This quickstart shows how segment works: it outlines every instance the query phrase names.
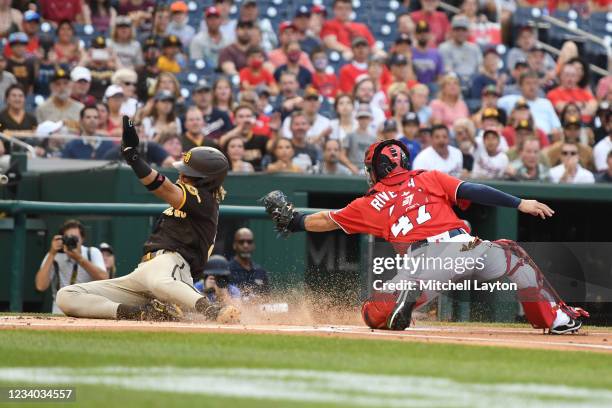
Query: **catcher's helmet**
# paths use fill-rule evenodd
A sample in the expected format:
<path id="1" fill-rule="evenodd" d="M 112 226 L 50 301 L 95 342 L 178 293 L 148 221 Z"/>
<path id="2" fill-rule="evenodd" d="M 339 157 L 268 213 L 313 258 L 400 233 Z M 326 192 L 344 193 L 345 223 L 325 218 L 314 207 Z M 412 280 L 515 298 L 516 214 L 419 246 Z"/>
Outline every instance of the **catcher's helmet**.
<path id="1" fill-rule="evenodd" d="M 374 176 L 374 181 L 378 182 L 387 177 L 393 176 L 404 172 L 410 169 L 410 156 L 407 147 L 401 142 L 394 140 L 385 140 L 387 141 L 378 142 L 371 145 L 366 152 L 364 161 L 367 171 Z"/>
<path id="2" fill-rule="evenodd" d="M 183 159 L 172 164 L 178 171 L 186 176 L 201 179 L 201 184 L 211 189 L 219 187 L 223 182 L 229 169 L 229 164 L 225 155 L 217 149 L 210 147 L 196 147 L 191 149 L 183 155 Z"/>

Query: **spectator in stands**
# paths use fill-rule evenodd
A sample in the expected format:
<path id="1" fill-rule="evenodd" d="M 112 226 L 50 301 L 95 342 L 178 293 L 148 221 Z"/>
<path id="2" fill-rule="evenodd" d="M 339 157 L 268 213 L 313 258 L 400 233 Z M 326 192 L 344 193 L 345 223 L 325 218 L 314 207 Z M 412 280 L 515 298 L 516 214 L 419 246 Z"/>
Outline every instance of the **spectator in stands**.
<path id="1" fill-rule="evenodd" d="M 51 313 L 62 314 L 55 302 L 55 296 L 58 290 L 65 286 L 109 278 L 102 255 L 99 249 L 94 247 L 87 247 L 83 245 L 86 238 L 85 228 L 82 223 L 77 220 L 72 219 L 65 221 L 59 229 L 59 233 L 52 238 L 49 250 L 45 256 L 35 276 L 35 289 L 42 292 L 51 286 L 54 301 Z M 64 237 L 76 241 L 76 245 L 72 246 L 70 242 L 65 242 Z"/>
<path id="2" fill-rule="evenodd" d="M 163 132 L 160 137 L 158 144 L 164 149 L 168 156 L 172 161 L 177 161 L 182 159 L 183 148 L 182 146 L 181 139 L 178 134 L 171 132 Z"/>
<path id="3" fill-rule="evenodd" d="M 2 0 L 4 1 L 0 1 L 0 37 L 6 37 L 12 33 L 20 30 L 22 23 L 23 17 L 21 12 L 17 9 L 11 7 L 11 1 L 7 0 Z"/>
<path id="4" fill-rule="evenodd" d="M 255 247 L 254 234 L 249 228 L 239 228 L 234 235 L 233 248 L 235 255 L 230 262 L 229 266 L 230 272 L 230 283 L 237 286 L 244 296 L 259 296 L 269 294 L 270 288 L 269 283 L 268 272 L 252 260 Z"/>
<path id="5" fill-rule="evenodd" d="M 291 140 L 284 137 L 280 137 L 275 139 L 271 146 L 272 158 L 274 160 L 267 165 L 266 170 L 269 173 L 304 173 L 304 168 L 296 163 L 295 151 Z M 301 164 L 301 160 L 296 160 Z"/>
<path id="6" fill-rule="evenodd" d="M 311 54 L 311 58 L 315 71 L 312 78 L 312 85 L 324 98 L 335 98 L 339 90 L 339 80 L 335 73 L 331 72 L 328 72 L 328 59 L 325 51 L 321 48 L 315 48 Z"/>
<path id="7" fill-rule="evenodd" d="M 316 167 L 315 174 L 336 175 L 350 175 L 353 173 L 347 167 L 340 163 L 341 152 L 341 145 L 339 141 L 334 139 L 327 139 L 323 145 L 323 159 L 320 164 Z"/>
<path id="8" fill-rule="evenodd" d="M 170 6 L 170 10 L 171 14 L 170 21 L 166 30 L 166 35 L 174 35 L 179 38 L 181 42 L 185 47 L 189 47 L 192 40 L 195 35 L 195 29 L 188 24 L 188 15 L 189 9 L 187 5 L 184 1 L 180 0 L 178 1 L 174 1 Z"/>
<path id="9" fill-rule="evenodd" d="M 516 135 L 516 127 L 519 122 L 528 123 L 528 127 L 523 126 L 522 129 L 536 135 L 540 141 L 540 147 L 543 148 L 549 145 L 550 143 L 548 136 L 541 129 L 535 128 L 532 114 L 526 100 L 521 97 L 516 103 L 507 122 L 507 126 L 503 129 L 502 134 L 507 141 L 509 146 L 513 146 L 517 144 Z M 505 111 L 499 110 L 500 113 Z"/>
<path id="10" fill-rule="evenodd" d="M 334 19 L 330 19 L 325 22 L 321 30 L 320 37 L 327 48 L 333 50 L 340 52 L 346 60 L 351 60 L 353 57 L 352 43 L 356 38 L 360 37 L 364 38 L 369 46 L 375 50 L 375 39 L 367 26 L 361 23 L 351 22 L 352 4 L 351 0 L 333 0 L 333 6 Z"/>
<path id="11" fill-rule="evenodd" d="M 205 134 L 205 124 L 203 112 L 196 106 L 192 106 L 187 111 L 185 117 L 185 131 L 183 134 L 181 141 L 182 147 L 182 151 L 186 152 L 195 147 L 206 146 L 217 147 L 216 141 Z"/>
<path id="12" fill-rule="evenodd" d="M 450 39 L 440 44 L 439 51 L 445 65 L 445 69 L 449 72 L 453 72 L 458 75 L 461 80 L 464 84 L 469 84 L 472 77 L 478 73 L 483 59 L 482 53 L 479 46 L 472 43 L 467 42 L 468 37 L 469 21 L 466 16 L 457 15 L 452 19 L 451 28 Z"/>
<path id="13" fill-rule="evenodd" d="M 552 134 L 556 135 L 560 134 L 561 124 L 551 103 L 548 99 L 538 97 L 539 85 L 539 81 L 538 74 L 532 71 L 529 71 L 521 76 L 519 80 L 519 84 L 521 91 L 521 95 L 507 95 L 501 98 L 498 102 L 498 106 L 506 111 L 507 114 L 510 114 L 516 103 L 522 98 L 527 102 L 534 120 L 536 127 L 541 129 L 548 135 Z"/>
<path id="14" fill-rule="evenodd" d="M 394 92 L 390 95 L 390 108 L 391 118 L 395 120 L 398 131 L 396 139 L 400 138 L 402 134 L 402 122 L 404 118 L 407 113 L 412 111 L 409 92 L 405 90 L 401 90 Z"/>
<path id="15" fill-rule="evenodd" d="M 108 128 L 109 116 L 109 110 L 107 104 L 104 102 L 97 102 L 95 105 L 98 110 L 99 116 L 98 133 L 103 136 L 109 136 Z"/>
<path id="16" fill-rule="evenodd" d="M 152 26 L 151 30 L 147 35 L 154 38 L 161 44 L 161 42 L 166 36 L 166 31 L 170 21 L 170 12 L 169 8 L 165 5 L 161 5 L 156 7 L 155 6 L 152 16 Z M 123 13 L 120 6 L 119 11 L 119 15 L 127 15 L 127 13 Z M 131 14 L 133 17 L 134 15 L 132 12 Z"/>
<path id="17" fill-rule="evenodd" d="M 581 118 L 581 110 L 578 104 L 572 101 L 566 104 L 560 113 L 560 119 L 562 123 L 566 123 L 567 120 L 571 117 L 576 117 Z M 594 144 L 595 138 L 593 130 L 589 125 L 589 122 L 583 122 L 580 131 L 579 142 L 592 146 Z"/>
<path id="18" fill-rule="evenodd" d="M 431 146 L 424 148 L 414 160 L 412 167 L 413 169 L 436 170 L 443 172 L 456 177 L 461 175 L 463 167 L 463 159 L 461 151 L 454 147 L 449 145 L 449 129 L 444 125 L 441 124 L 432 126 L 431 137 Z"/>
<path id="19" fill-rule="evenodd" d="M 456 119 L 463 117 L 468 117 L 469 113 L 467 106 L 462 99 L 460 84 L 457 75 L 449 74 L 440 79 L 440 90 L 437 98 L 430 103 L 432 114 L 431 119 L 433 123 L 439 123 L 443 124 L 447 127 L 452 125 Z"/>
<path id="20" fill-rule="evenodd" d="M 241 3 L 240 10 L 240 20 L 249 21 L 261 30 L 261 43 L 259 45 L 267 52 L 268 52 L 277 47 L 278 41 L 274 29 L 269 19 L 259 17 L 259 12 L 257 2 L 253 0 L 246 0 Z"/>
<path id="21" fill-rule="evenodd" d="M 241 137 L 244 142 L 244 147 L 245 151 L 244 160 L 248 162 L 254 167 L 255 171 L 261 171 L 261 166 L 262 160 L 266 153 L 267 149 L 267 145 L 270 139 L 262 135 L 254 134 L 252 130 L 256 120 L 256 112 L 254 107 L 250 105 L 238 105 L 234 110 L 234 117 L 235 127 L 230 131 L 223 135 L 219 140 L 219 145 L 224 149 L 228 141 L 235 137 Z"/>
<path id="22" fill-rule="evenodd" d="M 108 43 L 108 47 L 113 50 L 119 61 L 119 67 L 123 67 L 133 69 L 137 69 L 144 64 L 144 62 L 141 45 L 135 38 L 134 34 L 134 30 L 132 26 L 132 20 L 126 16 L 118 16 L 115 20 L 115 24 L 112 31 L 111 38 L 112 38 Z"/>
<path id="23" fill-rule="evenodd" d="M 439 4 L 439 0 L 420 0 L 422 9 L 411 13 L 412 20 L 417 24 L 417 30 L 420 21 L 425 21 L 429 27 L 432 27 L 432 31 L 434 43 L 438 45 L 445 41 L 447 34 L 451 28 L 448 19 L 445 13 L 437 10 Z"/>
<path id="24" fill-rule="evenodd" d="M 230 171 L 237 173 L 251 173 L 255 171 L 252 165 L 244 160 L 245 150 L 244 144 L 244 140 L 240 137 L 236 136 L 228 141 L 226 145 L 225 153 L 230 163 L 231 167 Z"/>
<path id="25" fill-rule="evenodd" d="M 37 125 L 36 118 L 25 110 L 25 92 L 22 86 L 18 84 L 13 84 L 7 88 L 3 97 L 6 101 L 7 107 L 0 112 L 0 131 L 6 136 L 12 137 L 25 136 L 31 136 L 33 131 Z M 4 154 L 8 154 L 11 152 L 10 143 L 3 141 L 4 145 Z M 36 145 L 40 144 L 37 139 L 31 142 Z"/>
<path id="26" fill-rule="evenodd" d="M 183 59 L 181 52 L 182 46 L 182 41 L 176 36 L 170 35 L 162 40 L 162 48 L 160 57 L 158 58 L 157 65 L 161 73 L 162 72 L 169 72 L 175 74 L 180 73 L 182 69 L 181 63 Z"/>
<path id="27" fill-rule="evenodd" d="M 396 38 L 390 50 L 391 54 L 402 54 L 407 58 L 409 62 L 412 61 L 412 39 L 415 35 L 404 34 L 400 33 Z"/>
<path id="28" fill-rule="evenodd" d="M 274 72 L 274 78 L 278 81 L 282 72 L 287 72 L 285 71 L 293 72 L 296 76 L 301 89 L 304 89 L 312 83 L 312 73 L 304 66 L 300 65 L 299 61 L 302 54 L 303 54 L 298 41 L 290 41 L 284 49 L 287 62 L 284 64 L 279 66 Z"/>
<path id="29" fill-rule="evenodd" d="M 46 121 L 41 123 L 36 127 L 35 132 L 36 136 L 42 139 L 35 149 L 37 157 L 48 158 L 61 158 L 64 144 L 64 139 L 63 134 L 65 134 L 63 124 L 60 120 L 59 122 Z"/>
<path id="30" fill-rule="evenodd" d="M 409 60 L 404 54 L 399 53 L 395 53 L 390 56 L 388 61 L 390 76 L 391 74 L 390 85 L 397 84 L 404 84 L 409 91 L 411 89 L 418 84 L 416 77 Z M 389 92 L 389 86 L 385 91 Z"/>
<path id="31" fill-rule="evenodd" d="M 144 160 L 148 163 L 159 167 L 172 168 L 172 164 L 176 161 L 160 144 L 149 140 L 146 135 L 141 121 L 135 118 L 134 125 L 135 129 L 140 141 L 138 148 L 139 153 Z M 103 159 L 108 160 L 119 161 L 123 159 L 119 145 L 114 144 L 114 146 L 104 155 Z M 160 135 L 160 140 L 170 135 L 175 135 L 171 132 L 165 132 Z"/>
<path id="32" fill-rule="evenodd" d="M 231 130 L 232 126 L 229 115 L 224 111 L 220 110 L 213 106 L 212 99 L 213 101 L 212 91 L 211 87 L 206 80 L 201 80 L 195 87 L 192 94 L 192 100 L 195 106 L 199 108 L 203 115 L 206 127 L 207 137 L 208 138 L 214 141 L 218 140 L 223 134 Z"/>
<path id="33" fill-rule="evenodd" d="M 180 119 L 176 115 L 174 108 L 175 102 L 175 96 L 169 91 L 165 90 L 161 90 L 154 96 L 154 103 L 149 116 L 144 117 L 142 120 L 145 134 L 149 140 L 157 141 L 162 132 L 166 132 L 167 131 L 179 134 L 182 132 Z"/>
<path id="34" fill-rule="evenodd" d="M 536 45 L 536 33 L 534 27 L 526 26 L 520 29 L 516 41 L 516 47 L 510 49 L 506 57 L 506 62 L 508 67 L 515 67 L 518 61 L 527 61 L 529 51 Z M 554 72 L 555 68 L 555 62 L 549 54 L 545 54 L 543 64 L 545 71 L 550 71 Z"/>
<path id="35" fill-rule="evenodd" d="M 503 125 L 501 121 L 500 111 L 496 108 L 488 108 L 483 111 L 481 123 L 479 129 L 478 135 L 476 137 L 477 145 L 478 143 L 481 147 L 483 144 L 484 129 L 494 129 L 500 133 L 503 129 Z M 506 152 L 509 148 L 508 144 L 505 138 L 501 136 L 499 146 L 500 151 Z"/>
<path id="36" fill-rule="evenodd" d="M 12 56 L 7 58 L 6 70 L 12 73 L 18 82 L 23 86 L 27 93 L 30 93 L 34 85 L 36 73 L 36 63 L 35 58 L 29 57 L 26 52 L 26 46 L 28 42 L 28 38 L 26 34 L 22 32 L 15 32 L 10 34 L 9 39 L 9 44 Z"/>
<path id="37" fill-rule="evenodd" d="M 69 66 L 71 67 L 78 64 L 81 60 L 82 56 L 82 51 L 80 47 L 79 40 L 76 36 L 74 28 L 70 21 L 63 20 L 59 23 L 56 30 L 56 40 L 54 43 L 49 55 L 50 59 L 56 64 Z"/>
<path id="38" fill-rule="evenodd" d="M 235 107 L 233 94 L 230 82 L 228 78 L 224 77 L 220 77 L 213 83 L 212 92 L 213 100 L 212 98 L 213 107 L 217 109 L 230 115 Z"/>
<path id="39" fill-rule="evenodd" d="M 601 172 L 606 170 L 609 166 L 609 153 L 612 149 L 612 111 L 608 110 L 604 116 L 604 126 L 607 131 L 607 136 L 601 139 L 595 146 L 593 151 L 595 166 L 596 171 Z"/>
<path id="40" fill-rule="evenodd" d="M 71 98 L 75 100 L 82 103 L 84 105 L 95 105 L 96 101 L 95 97 L 89 94 L 89 92 L 91 85 L 91 73 L 89 69 L 81 66 L 76 66 L 78 67 L 73 68 L 70 75 L 71 81 L 73 82 Z"/>
<path id="41" fill-rule="evenodd" d="M 319 161 L 320 153 L 320 146 L 317 146 L 308 142 L 307 137 L 307 133 L 311 126 L 306 115 L 303 111 L 296 111 L 291 114 L 290 119 L 290 128 L 292 135 L 292 139 L 291 140 L 295 154 L 293 162 L 300 167 L 301 167 L 304 172 L 310 173 Z"/>
<path id="42" fill-rule="evenodd" d="M 59 26 L 65 21 L 69 22 L 84 23 L 83 10 L 83 0 L 40 0 L 39 3 L 42 16 L 45 20 L 49 20 L 50 22 L 55 23 Z"/>
<path id="43" fill-rule="evenodd" d="M 22 25 L 21 23 L 22 31 L 28 36 L 28 41 L 25 48 L 25 53 L 28 58 L 33 57 L 38 59 L 42 56 L 41 54 L 39 37 L 40 25 L 40 17 L 38 13 L 32 10 L 29 10 L 24 13 Z M 8 58 L 12 56 L 12 51 L 10 46 L 4 46 L 4 55 Z"/>
<path id="44" fill-rule="evenodd" d="M 417 23 L 416 28 L 416 44 L 412 51 L 412 56 L 414 69 L 418 82 L 428 85 L 435 84 L 438 79 L 444 72 L 444 64 L 441 56 L 438 50 L 429 46 L 430 36 L 430 27 L 428 23 L 423 20 Z"/>
<path id="45" fill-rule="evenodd" d="M 359 174 L 363 166 L 363 159 L 367 150 L 371 144 L 375 143 L 377 139 L 375 133 L 371 132 L 372 111 L 368 104 L 363 104 L 358 106 L 355 116 L 358 124 L 355 130 L 348 133 L 343 139 L 335 138 L 329 140 L 342 140 L 343 151 L 343 155 L 347 160 L 343 161 L 353 174 Z M 350 106 L 352 107 L 352 102 Z"/>
<path id="46" fill-rule="evenodd" d="M 476 149 L 476 154 L 474 158 L 474 164 L 471 177 L 485 179 L 500 179 L 504 174 L 509 162 L 508 158 L 504 152 L 500 151 L 500 133 L 495 129 L 485 129 L 483 136 L 483 145 Z"/>
<path id="47" fill-rule="evenodd" d="M 359 105 L 354 105 L 353 99 L 350 95 L 341 93 L 337 95 L 334 101 L 334 105 L 335 118 L 331 120 L 329 129 L 325 134 L 326 138 L 338 139 L 344 144 L 345 137 L 349 134 L 357 130 L 358 125 L 353 113 Z M 369 125 L 372 130 L 371 120 L 372 116 L 370 108 L 371 117 L 370 118 Z"/>
<path id="48" fill-rule="evenodd" d="M 477 149 L 477 143 L 475 138 L 476 134 L 476 129 L 473 123 L 467 118 L 460 118 L 455 121 L 453 125 L 453 132 L 455 140 L 455 146 L 461 151 L 463 160 L 463 169 L 461 175 L 462 178 L 469 178 L 474 167 L 474 162 Z"/>
<path id="49" fill-rule="evenodd" d="M 36 112 L 36 118 L 39 123 L 47 120 L 56 121 L 63 121 L 65 126 L 74 131 L 79 130 L 80 113 L 84 106 L 79 102 L 75 101 L 70 98 L 72 88 L 72 84 L 66 71 L 60 68 L 56 70 L 50 86 L 51 90 L 51 96 L 42 104 L 37 107 Z"/>
<path id="50" fill-rule="evenodd" d="M 121 86 L 112 84 L 105 90 L 104 99 L 108 108 L 108 115 L 105 128 L 108 136 L 120 138 L 122 134 L 122 119 L 123 115 L 121 112 L 121 108 L 125 100 L 125 94 Z"/>
<path id="51" fill-rule="evenodd" d="M 101 100 L 107 87 L 111 84 L 111 80 L 116 68 L 116 60 L 114 57 L 114 53 L 106 44 L 106 40 L 101 36 L 97 36 L 92 41 L 92 46 L 85 54 L 82 62 L 85 67 L 90 70 L 91 77 L 90 92 L 96 99 Z"/>
<path id="52" fill-rule="evenodd" d="M 312 14 L 310 10 L 307 6 L 303 5 L 298 7 L 294 15 L 292 22 L 296 32 L 297 40 L 299 41 L 301 49 L 309 55 L 311 55 L 314 50 L 321 48 L 322 44 L 317 34 L 316 38 L 309 30 L 309 26 Z"/>
<path id="53" fill-rule="evenodd" d="M 582 88 L 578 86 L 579 74 L 574 64 L 565 64 L 560 74 L 560 85 L 547 93 L 547 97 L 558 112 L 562 111 L 567 103 L 574 102 L 578 104 L 581 109 L 582 121 L 589 122 L 597 109 L 597 101 L 591 92 L 587 89 Z"/>
<path id="54" fill-rule="evenodd" d="M 85 21 L 93 26 L 96 32 L 109 32 L 111 27 L 114 25 L 114 21 L 117 16 L 116 9 L 111 4 L 111 0 L 89 0 L 83 4 L 83 12 Z"/>
<path id="55" fill-rule="evenodd" d="M 246 53 L 247 57 L 247 65 L 241 69 L 239 73 L 241 90 L 252 90 L 258 85 L 263 84 L 267 85 L 273 94 L 277 94 L 278 90 L 275 78 L 268 70 L 264 68 L 265 55 L 263 49 L 258 46 L 254 45 L 249 47 Z"/>
<path id="56" fill-rule="evenodd" d="M 529 71 L 528 63 L 524 60 L 518 60 L 510 72 L 510 75 L 508 79 L 506 84 L 503 89 L 503 95 L 520 95 L 521 93 L 519 82 L 521 76 L 525 73 Z M 539 88 L 538 92 L 538 96 L 545 96 L 543 90 Z"/>
<path id="57" fill-rule="evenodd" d="M 351 62 L 342 66 L 339 71 L 340 92 L 350 93 L 353 89 L 359 77 L 368 73 L 368 64 L 370 56 L 370 49 L 369 44 L 364 37 L 355 37 L 351 43 L 351 54 L 353 57 Z"/>
<path id="58" fill-rule="evenodd" d="M 419 122 L 423 125 L 430 123 L 431 113 L 431 109 L 428 104 L 429 104 L 429 88 L 425 85 L 421 84 L 417 84 L 410 90 L 411 102 L 413 110 L 417 114 L 419 118 Z"/>
<path id="59" fill-rule="evenodd" d="M 256 119 L 255 124 L 253 127 L 253 133 L 263 135 L 270 138 L 276 137 L 278 128 L 273 128 L 275 124 L 274 123 L 271 129 L 270 125 L 271 117 L 267 115 L 272 112 L 273 108 L 266 102 L 269 98 L 269 90 L 266 85 L 259 85 L 255 90 L 239 92 L 239 104 L 248 104 L 254 106 L 256 113 Z M 265 113 L 267 109 L 268 114 Z"/>
<path id="60" fill-rule="evenodd" d="M 583 168 L 579 163 L 579 150 L 577 144 L 566 142 L 562 144 L 561 153 L 561 164 L 551 168 L 550 171 L 550 178 L 553 183 L 567 183 L 571 184 L 594 183 L 595 181 L 593 174 L 589 171 Z"/>
<path id="61" fill-rule="evenodd" d="M 235 35 L 236 41 L 221 50 L 219 54 L 218 64 L 219 69 L 224 73 L 228 75 L 232 75 L 236 74 L 247 65 L 247 51 L 250 45 L 257 45 L 252 43 L 253 22 L 242 20 L 237 23 Z"/>
<path id="62" fill-rule="evenodd" d="M 612 183 L 612 150 L 610 150 L 607 155 L 606 158 L 606 163 L 607 167 L 605 168 L 603 172 L 600 173 L 595 176 L 596 180 L 596 182 L 601 183 Z"/>
<path id="63" fill-rule="evenodd" d="M 113 279 L 116 274 L 116 264 L 114 252 L 113 248 L 106 242 L 102 242 L 99 246 L 99 249 L 102 255 L 104 262 L 105 268 L 108 274 L 109 279 Z"/>
<path id="64" fill-rule="evenodd" d="M 357 81 L 354 88 L 353 94 L 354 104 L 368 104 L 372 110 L 373 118 L 372 127 L 377 128 L 386 118 L 384 111 L 374 102 L 373 98 L 375 94 L 375 85 L 373 80 L 368 75 Z"/>
<path id="65" fill-rule="evenodd" d="M 473 115 L 472 114 L 472 119 L 475 125 L 480 128 L 482 127 L 483 116 L 483 112 L 488 109 L 496 109 L 498 112 L 499 117 L 499 121 L 504 125 L 507 121 L 507 116 L 504 110 L 497 110 L 497 104 L 500 94 L 495 84 L 490 84 L 483 88 L 481 92 L 481 104 L 480 102 L 481 109 Z"/>
<path id="66" fill-rule="evenodd" d="M 280 93 L 276 101 L 275 111 L 280 112 L 281 116 L 282 121 L 294 111 L 300 109 L 303 103 L 303 98 L 298 94 L 299 86 L 296 75 L 292 72 L 286 71 L 281 74 L 279 79 L 280 89 Z"/>
<path id="67" fill-rule="evenodd" d="M 112 84 L 120 86 L 123 91 L 125 98 L 121 107 L 120 113 L 128 116 L 131 118 L 136 115 L 137 110 L 141 105 L 137 98 L 137 84 L 138 78 L 137 74 L 134 70 L 127 68 L 122 68 L 115 71 L 111 79 Z M 172 74 L 166 73 L 159 74 L 159 81 L 161 82 L 164 77 L 171 76 L 175 79 Z M 181 112 L 178 104 L 182 98 L 178 97 L 177 100 L 177 106 L 174 108 L 177 113 Z M 168 90 L 176 95 L 178 90 L 178 86 L 177 88 L 169 88 Z"/>
<path id="68" fill-rule="evenodd" d="M 317 145 L 322 145 L 324 135 L 328 132 L 325 130 L 330 129 L 331 121 L 326 117 L 319 113 L 321 105 L 319 93 L 312 87 L 308 87 L 305 91 L 303 96 L 302 111 L 306 118 L 310 126 L 306 134 L 307 142 Z M 282 124 L 282 136 L 292 140 L 293 136 L 291 129 L 291 117 L 286 117 Z"/>
<path id="69" fill-rule="evenodd" d="M 0 107 L 4 106 L 5 102 L 5 93 L 8 88 L 13 85 L 17 83 L 15 76 L 10 72 L 6 70 L 7 62 L 4 56 L 4 54 L 0 53 Z"/>
<path id="70" fill-rule="evenodd" d="M 221 22 L 219 29 L 223 38 L 227 40 L 230 44 L 236 41 L 236 29 L 237 21 L 230 18 L 230 14 L 231 8 L 233 4 L 233 0 L 214 0 L 213 5 L 218 10 L 220 14 Z M 207 23 L 205 20 L 202 24 Z M 206 29 L 203 26 L 202 29 Z"/>
<path id="71" fill-rule="evenodd" d="M 475 75 L 471 82 L 469 92 L 470 98 L 475 99 L 481 98 L 484 95 L 483 90 L 488 87 L 492 86 L 495 87 L 497 98 L 503 93 L 504 86 L 507 80 L 507 75 L 499 72 L 500 59 L 499 55 L 494 47 L 490 47 L 485 50 L 481 67 L 478 74 Z"/>
<path id="72" fill-rule="evenodd" d="M 527 55 L 527 63 L 530 70 L 538 73 L 540 84 L 544 91 L 548 91 L 555 85 L 556 75 L 556 70 L 548 70 L 545 64 L 547 55 L 544 49 L 541 46 L 537 45 L 530 49 Z"/>
<path id="73" fill-rule="evenodd" d="M 214 6 L 210 6 L 204 11 L 205 24 L 202 24 L 201 30 L 197 33 L 191 42 L 189 48 L 190 59 L 195 60 L 202 59 L 213 66 L 217 68 L 220 51 L 231 44 L 229 39 L 225 37 L 220 29 L 222 20 L 219 9 Z"/>
<path id="74" fill-rule="evenodd" d="M 407 112 L 401 119 L 401 137 L 399 140 L 406 145 L 410 154 L 410 158 L 413 160 L 418 154 L 421 150 L 421 146 L 417 139 L 420 123 L 419 118 L 417 114 L 413 112 Z"/>
<path id="75" fill-rule="evenodd" d="M 562 161 L 562 150 L 565 143 L 571 143 L 576 145 L 579 153 L 579 160 L 581 165 L 589 170 L 594 168 L 593 157 L 593 149 L 587 144 L 580 143 L 580 136 L 582 124 L 580 120 L 579 116 L 570 116 L 563 124 L 563 135 L 561 140 L 550 145 L 544 151 L 550 165 L 555 166 Z"/>
<path id="76" fill-rule="evenodd" d="M 157 80 L 153 89 L 152 97 L 161 91 L 167 91 L 174 95 L 175 101 L 175 112 L 176 116 L 182 116 L 186 110 L 185 99 L 181 94 L 180 85 L 178 80 L 175 75 L 169 72 L 161 72 L 158 76 Z M 142 111 L 145 112 L 150 111 L 154 103 L 154 98 L 150 98 Z"/>
<path id="77" fill-rule="evenodd" d="M 157 62 L 161 54 L 159 45 L 157 41 L 154 37 L 147 37 L 143 43 L 143 55 L 144 65 L 137 69 L 137 83 L 136 87 L 137 91 L 137 98 L 142 101 L 146 101 L 149 97 L 149 92 L 154 83 L 155 83 L 160 72 Z"/>
<path id="78" fill-rule="evenodd" d="M 62 154 L 62 158 L 71 159 L 92 160 L 99 160 L 103 159 L 107 152 L 114 147 L 113 142 L 99 140 L 99 135 L 97 132 L 99 120 L 99 114 L 96 106 L 85 106 L 80 113 L 80 138 L 70 140 L 64 147 Z"/>
<path id="79" fill-rule="evenodd" d="M 410 39 L 414 37 L 416 25 L 409 12 L 404 12 L 398 16 L 397 20 L 397 24 L 398 38 L 406 38 Z"/>
<path id="80" fill-rule="evenodd" d="M 272 64 L 275 69 L 287 63 L 288 60 L 286 51 L 288 44 L 294 41 L 298 41 L 298 35 L 296 26 L 290 21 L 284 21 L 279 26 L 279 47 L 273 50 L 268 53 L 268 61 Z M 313 72 L 314 68 L 307 53 L 301 50 L 300 56 L 298 60 L 298 64 Z"/>
<path id="81" fill-rule="evenodd" d="M 549 171 L 548 167 L 541 163 L 539 159 L 541 155 L 540 144 L 539 139 L 532 135 L 521 141 L 519 145 L 519 157 L 510 163 L 506 170 L 506 177 L 515 181 L 549 181 Z"/>

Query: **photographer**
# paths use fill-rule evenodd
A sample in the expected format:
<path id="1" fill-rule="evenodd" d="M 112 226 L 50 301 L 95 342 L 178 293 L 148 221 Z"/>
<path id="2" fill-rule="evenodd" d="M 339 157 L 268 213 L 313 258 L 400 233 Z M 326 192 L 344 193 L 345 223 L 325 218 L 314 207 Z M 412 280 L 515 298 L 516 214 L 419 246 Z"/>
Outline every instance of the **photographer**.
<path id="1" fill-rule="evenodd" d="M 204 267 L 203 275 L 203 279 L 195 283 L 194 287 L 206 296 L 211 302 L 220 301 L 226 301 L 230 298 L 240 298 L 241 294 L 239 289 L 234 285 L 229 283 L 230 270 L 229 269 L 229 263 L 226 258 L 221 255 L 212 255 Z"/>
<path id="2" fill-rule="evenodd" d="M 58 234 L 53 237 L 49 251 L 45 257 L 35 277 L 35 286 L 38 291 L 45 291 L 51 285 L 54 299 L 52 313 L 57 314 L 62 313 L 55 303 L 55 297 L 58 290 L 63 287 L 77 283 L 83 283 L 98 280 L 108 279 L 103 256 L 99 249 L 92 247 L 86 247 L 82 245 L 85 238 L 84 226 L 77 220 L 66 220 L 60 229 Z"/>

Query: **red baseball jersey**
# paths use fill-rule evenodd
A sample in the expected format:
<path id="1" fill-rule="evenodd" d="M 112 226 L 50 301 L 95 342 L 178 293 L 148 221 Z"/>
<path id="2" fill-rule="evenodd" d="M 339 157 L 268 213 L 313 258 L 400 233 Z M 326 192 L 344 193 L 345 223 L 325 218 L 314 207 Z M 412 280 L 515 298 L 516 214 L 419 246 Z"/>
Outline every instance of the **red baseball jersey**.
<path id="1" fill-rule="evenodd" d="M 410 171 L 404 182 L 393 186 L 387 186 L 381 183 L 377 183 L 368 194 L 353 201 L 346 207 L 329 213 L 330 218 L 345 232 L 349 234 L 358 233 L 368 233 L 384 239 L 392 243 L 408 243 L 422 240 L 456 228 L 462 228 L 470 233 L 469 227 L 454 213 L 452 206 L 457 203 L 457 190 L 462 181 L 439 171 Z"/>

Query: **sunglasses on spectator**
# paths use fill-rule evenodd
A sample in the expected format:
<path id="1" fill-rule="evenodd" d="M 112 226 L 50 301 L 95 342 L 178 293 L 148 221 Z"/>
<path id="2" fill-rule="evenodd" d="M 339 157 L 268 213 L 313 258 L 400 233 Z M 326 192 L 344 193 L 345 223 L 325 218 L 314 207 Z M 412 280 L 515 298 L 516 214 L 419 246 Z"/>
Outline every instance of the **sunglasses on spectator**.
<path id="1" fill-rule="evenodd" d="M 253 244 L 253 240 L 251 239 L 243 239 L 241 240 L 237 240 L 237 243 L 242 244 L 246 243 L 247 244 Z"/>
<path id="2" fill-rule="evenodd" d="M 564 156 L 574 156 L 578 154 L 578 152 L 576 151 L 562 151 L 561 155 L 562 154 Z"/>
<path id="3" fill-rule="evenodd" d="M 122 82 L 123 85 L 128 86 L 135 86 L 138 84 L 135 82 Z"/>

